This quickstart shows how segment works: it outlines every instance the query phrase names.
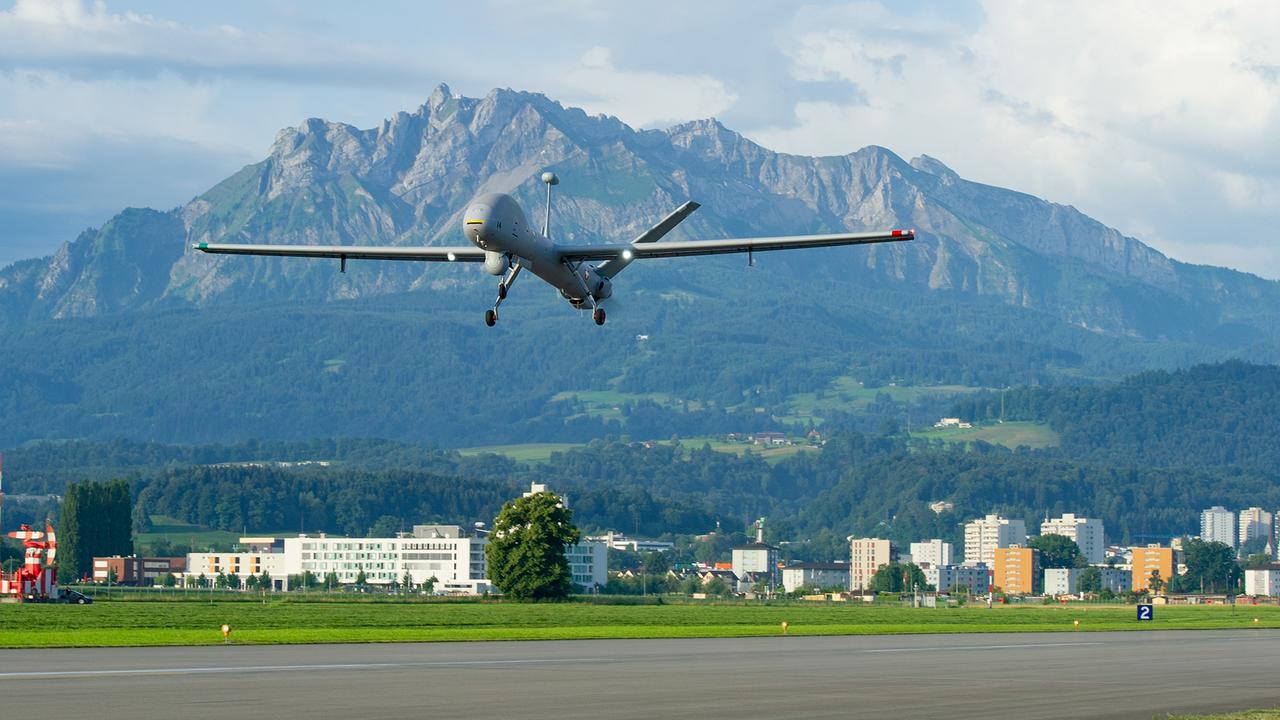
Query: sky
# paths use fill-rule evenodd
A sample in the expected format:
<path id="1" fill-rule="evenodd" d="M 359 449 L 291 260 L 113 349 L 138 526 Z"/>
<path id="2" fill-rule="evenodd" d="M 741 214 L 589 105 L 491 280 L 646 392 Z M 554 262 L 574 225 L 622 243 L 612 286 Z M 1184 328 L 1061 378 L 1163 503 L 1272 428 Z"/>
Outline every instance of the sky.
<path id="1" fill-rule="evenodd" d="M 0 0 L 0 265 L 45 254 L 128 206 L 175 208 L 266 153 L 278 130 L 314 116 L 369 128 L 398 111 L 418 108 L 441 81 L 461 95 L 482 96 L 495 86 L 541 92 L 562 103 L 618 117 L 635 127 L 658 128 L 710 116 L 768 148 L 790 153 L 838 156 L 874 143 L 908 158 L 928 153 L 970 180 L 1007 187 L 1075 207 L 1181 261 L 1227 266 L 1280 280 L 1280 36 L 1280 2 L 1009 2 L 981 0 L 786 3 L 718 0 L 631 3 L 582 0 L 339 3 L 320 0 L 228 0 L 201 4 L 120 0 Z"/>

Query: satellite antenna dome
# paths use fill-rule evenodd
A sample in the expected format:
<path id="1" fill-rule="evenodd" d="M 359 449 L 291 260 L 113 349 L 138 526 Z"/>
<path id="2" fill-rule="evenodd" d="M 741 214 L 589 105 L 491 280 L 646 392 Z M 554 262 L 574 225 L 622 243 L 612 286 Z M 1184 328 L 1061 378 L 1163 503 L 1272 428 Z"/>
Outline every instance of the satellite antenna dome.
<path id="1" fill-rule="evenodd" d="M 559 182 L 558 176 L 552 172 L 544 172 L 541 176 L 541 181 L 549 185 L 557 185 Z"/>

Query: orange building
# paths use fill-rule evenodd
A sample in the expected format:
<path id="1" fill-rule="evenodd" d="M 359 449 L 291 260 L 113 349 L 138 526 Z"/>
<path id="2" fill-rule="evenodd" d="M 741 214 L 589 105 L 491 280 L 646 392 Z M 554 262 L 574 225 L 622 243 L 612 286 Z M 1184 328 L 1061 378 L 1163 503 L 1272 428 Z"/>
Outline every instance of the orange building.
<path id="1" fill-rule="evenodd" d="M 1136 593 L 1149 589 L 1149 584 L 1153 571 L 1158 571 L 1160 577 L 1166 584 L 1174 576 L 1174 549 L 1155 545 L 1149 545 L 1145 547 L 1130 547 L 1132 558 L 1132 588 Z"/>
<path id="2" fill-rule="evenodd" d="M 1040 581 L 1039 550 L 1014 545 L 1006 548 L 995 548 L 994 553 L 993 584 L 1008 594 L 1031 594 L 1039 591 L 1041 585 Z"/>

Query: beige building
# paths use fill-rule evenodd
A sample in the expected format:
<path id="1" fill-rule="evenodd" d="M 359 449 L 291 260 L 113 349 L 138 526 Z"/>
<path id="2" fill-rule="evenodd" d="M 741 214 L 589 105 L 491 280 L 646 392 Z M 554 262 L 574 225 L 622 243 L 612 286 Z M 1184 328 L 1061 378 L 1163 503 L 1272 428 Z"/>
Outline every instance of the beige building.
<path id="1" fill-rule="evenodd" d="M 993 585 L 1008 594 L 1033 594 L 1040 591 L 1040 583 L 1039 552 L 1035 549 L 1018 546 L 994 549 Z"/>
<path id="2" fill-rule="evenodd" d="M 1168 583 L 1174 574 L 1174 549 L 1152 545 L 1131 548 L 1132 559 L 1131 564 L 1132 590 L 1137 591 L 1148 590 L 1153 571 L 1158 573 L 1163 582 Z"/>
<path id="3" fill-rule="evenodd" d="M 854 590 L 864 590 L 868 588 L 877 569 L 892 562 L 896 559 L 896 551 L 891 541 L 886 539 L 870 538 L 851 539 L 850 588 Z"/>

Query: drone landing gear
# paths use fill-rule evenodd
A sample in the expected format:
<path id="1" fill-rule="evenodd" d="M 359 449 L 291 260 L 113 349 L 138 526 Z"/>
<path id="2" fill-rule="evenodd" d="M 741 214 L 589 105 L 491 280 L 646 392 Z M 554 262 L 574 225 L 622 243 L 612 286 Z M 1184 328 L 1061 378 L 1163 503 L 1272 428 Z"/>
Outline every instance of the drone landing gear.
<path id="1" fill-rule="evenodd" d="M 594 321 L 598 326 L 604 324 L 606 319 L 605 309 L 596 306 L 593 310 L 592 315 Z"/>
<path id="2" fill-rule="evenodd" d="M 485 312 L 485 322 L 487 326 L 492 327 L 496 324 L 498 316 L 497 312 L 499 307 L 506 298 L 510 287 L 518 276 L 523 266 L 517 262 L 511 268 L 499 284 L 498 288 L 497 297 L 492 308 Z"/>

